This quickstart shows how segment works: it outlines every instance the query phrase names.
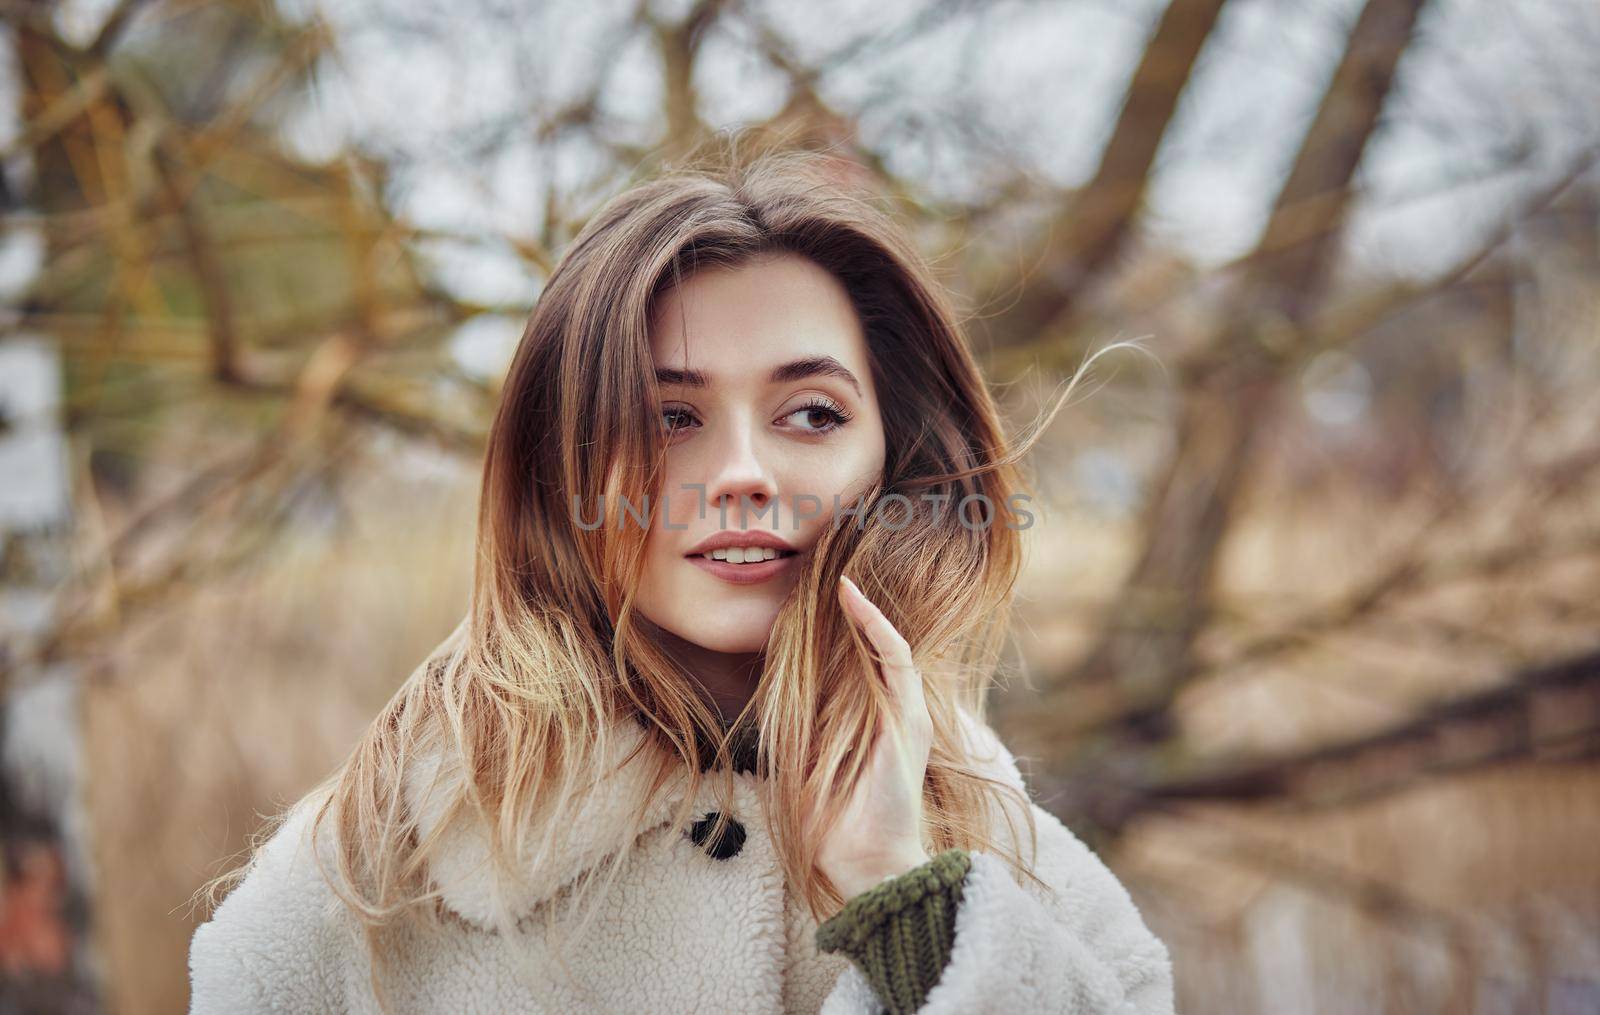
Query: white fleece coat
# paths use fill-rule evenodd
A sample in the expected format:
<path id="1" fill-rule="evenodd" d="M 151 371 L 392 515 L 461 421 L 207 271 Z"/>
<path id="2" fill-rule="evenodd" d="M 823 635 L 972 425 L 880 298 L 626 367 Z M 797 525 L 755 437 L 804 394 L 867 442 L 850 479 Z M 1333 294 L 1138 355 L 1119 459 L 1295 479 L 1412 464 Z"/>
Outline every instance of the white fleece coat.
<path id="1" fill-rule="evenodd" d="M 489 882 L 481 827 L 458 821 L 431 871 L 443 901 L 462 920 L 405 935 L 389 990 L 396 1010 L 416 1013 L 609 1012 L 788 1012 L 865 1015 L 883 1010 L 867 980 L 845 956 L 815 950 L 816 922 L 788 895 L 760 809 L 754 775 L 736 772 L 733 815 L 747 830 L 742 849 L 726 860 L 713 858 L 670 823 L 670 811 L 683 795 L 666 792 L 642 826 L 599 915 L 568 965 L 575 979 L 539 972 L 548 952 L 542 920 L 522 920 L 512 940 L 487 929 L 495 894 L 517 914 L 528 914 L 600 860 L 608 831 L 620 828 L 644 766 L 633 763 L 604 777 L 615 792 L 596 793 L 556 864 L 534 871 L 515 892 Z M 1039 837 L 1034 872 L 1057 891 L 1053 900 L 1030 883 L 1019 885 L 999 856 L 974 851 L 957 913 L 952 958 L 920 1010 L 928 1015 L 1041 1012 L 1153 1015 L 1173 1012 L 1173 983 L 1167 948 L 1148 930 L 1125 889 L 1097 857 L 1052 815 L 1031 802 Z M 366 957 L 351 920 L 320 877 L 306 838 L 310 809 L 301 806 L 267 843 L 247 875 L 194 935 L 190 947 L 191 1012 L 208 1015 L 266 1012 L 376 1012 Z M 405 787 L 424 834 L 434 827 L 456 773 L 434 761 L 417 766 Z M 1024 785 L 1013 757 L 989 727 L 965 716 L 984 769 L 1021 789 Z M 627 718 L 614 727 L 619 761 L 643 733 Z M 719 807 L 704 787 L 697 816 Z"/>

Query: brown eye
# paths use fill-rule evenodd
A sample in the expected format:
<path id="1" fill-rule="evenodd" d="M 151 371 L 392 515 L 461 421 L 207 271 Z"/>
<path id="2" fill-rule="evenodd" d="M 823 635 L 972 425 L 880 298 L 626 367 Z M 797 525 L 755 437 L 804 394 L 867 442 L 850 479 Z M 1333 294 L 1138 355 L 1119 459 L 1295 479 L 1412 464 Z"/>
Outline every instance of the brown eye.
<path id="1" fill-rule="evenodd" d="M 786 414 L 786 419 L 800 419 L 796 428 L 804 432 L 815 434 L 828 433 L 842 426 L 850 420 L 851 416 L 840 407 L 822 400 L 815 400 Z"/>

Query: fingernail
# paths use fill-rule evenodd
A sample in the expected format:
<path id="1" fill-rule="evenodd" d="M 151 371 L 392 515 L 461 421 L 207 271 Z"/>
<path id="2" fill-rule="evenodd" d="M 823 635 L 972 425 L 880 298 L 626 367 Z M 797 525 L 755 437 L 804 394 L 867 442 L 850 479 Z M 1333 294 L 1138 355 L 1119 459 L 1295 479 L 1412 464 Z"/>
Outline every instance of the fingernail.
<path id="1" fill-rule="evenodd" d="M 840 575 L 841 604 L 848 616 L 860 623 L 862 595 L 859 589 L 848 576 Z"/>

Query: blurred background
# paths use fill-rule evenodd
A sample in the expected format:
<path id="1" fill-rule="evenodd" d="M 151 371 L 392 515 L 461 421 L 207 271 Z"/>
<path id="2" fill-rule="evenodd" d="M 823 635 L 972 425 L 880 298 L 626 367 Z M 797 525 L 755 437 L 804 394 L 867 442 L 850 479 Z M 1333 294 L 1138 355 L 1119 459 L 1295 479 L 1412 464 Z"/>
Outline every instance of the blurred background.
<path id="1" fill-rule="evenodd" d="M 381 704 L 466 609 L 482 441 L 506 363 L 550 267 L 600 201 L 671 160 L 730 134 L 821 150 L 893 201 L 963 308 L 974 345 L 1014 425 L 1026 425 L 1084 359 L 1117 339 L 1139 343 L 1100 357 L 1031 460 L 1037 501 L 1013 654 L 990 711 L 1041 801 L 1111 863 L 1175 958 L 1179 1012 L 1594 1012 L 1600 1009 L 1600 5 L 1590 0 L 1109 0 L 912 2 L 376 0 L 4 0 L 0 48 L 0 818 L 0 1011 L 167 1013 L 185 1008 L 192 890 L 236 860 L 250 833 L 343 758 Z"/>

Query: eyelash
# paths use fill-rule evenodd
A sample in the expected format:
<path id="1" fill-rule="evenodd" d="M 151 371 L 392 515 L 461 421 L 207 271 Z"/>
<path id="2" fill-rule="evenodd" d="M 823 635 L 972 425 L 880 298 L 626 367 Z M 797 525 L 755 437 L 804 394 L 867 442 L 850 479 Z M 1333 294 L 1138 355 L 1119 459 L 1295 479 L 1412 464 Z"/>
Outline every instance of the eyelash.
<path id="1" fill-rule="evenodd" d="M 853 420 L 853 414 L 832 402 L 815 397 L 811 401 L 786 413 L 784 418 L 803 412 L 823 412 L 832 417 L 832 421 L 822 427 L 802 428 L 805 432 L 815 435 L 831 433 Z M 693 417 L 693 412 L 685 408 L 664 408 L 661 413 L 663 417 L 673 415 Z M 686 427 L 673 427 L 664 423 L 664 428 L 669 436 Z"/>
<path id="2" fill-rule="evenodd" d="M 824 412 L 831 416 L 833 421 L 823 427 L 813 428 L 808 431 L 814 434 L 829 433 L 843 426 L 852 419 L 853 415 L 834 403 L 820 398 L 813 398 L 810 402 L 786 414 L 785 418 L 803 412 Z"/>

